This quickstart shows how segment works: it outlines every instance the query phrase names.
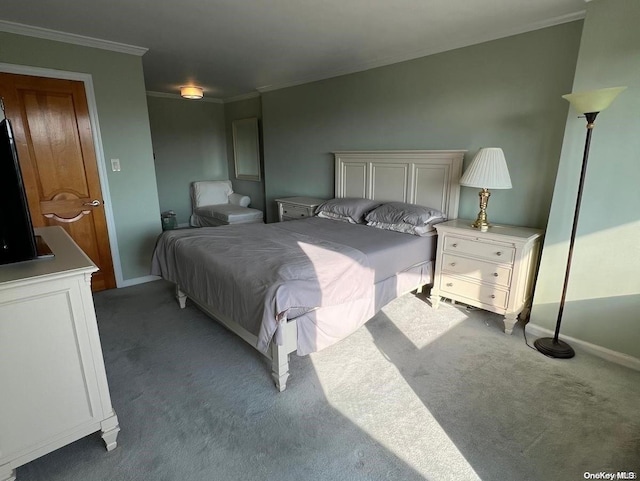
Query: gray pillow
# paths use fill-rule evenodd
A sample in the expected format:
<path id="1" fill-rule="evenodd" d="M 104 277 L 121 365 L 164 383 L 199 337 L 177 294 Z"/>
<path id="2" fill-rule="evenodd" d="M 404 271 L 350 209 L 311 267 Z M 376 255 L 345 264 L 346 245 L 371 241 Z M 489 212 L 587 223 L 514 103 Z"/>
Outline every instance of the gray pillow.
<path id="1" fill-rule="evenodd" d="M 355 224 L 357 223 L 350 217 L 348 216 L 345 216 L 333 213 L 331 212 L 321 211 L 316 214 L 318 218 L 323 218 L 328 219 Z"/>
<path id="2" fill-rule="evenodd" d="M 406 223 L 394 223 L 372 222 L 368 222 L 367 225 L 377 228 L 387 230 L 420 236 L 426 236 L 435 230 L 434 226 L 429 224 L 423 225 L 418 226 Z"/>
<path id="3" fill-rule="evenodd" d="M 327 201 L 317 207 L 316 214 L 329 214 L 320 216 L 322 217 L 341 218 L 341 220 L 346 220 L 353 223 L 365 223 L 364 219 L 367 214 L 381 204 L 380 202 L 368 199 L 358 198 L 335 198 Z"/>
<path id="4" fill-rule="evenodd" d="M 369 223 L 373 222 L 389 224 L 396 224 L 403 223 L 417 226 L 421 226 L 442 221 L 447 217 L 439 210 L 428 207 L 400 202 L 390 202 L 381 205 L 367 215 L 365 220 Z"/>

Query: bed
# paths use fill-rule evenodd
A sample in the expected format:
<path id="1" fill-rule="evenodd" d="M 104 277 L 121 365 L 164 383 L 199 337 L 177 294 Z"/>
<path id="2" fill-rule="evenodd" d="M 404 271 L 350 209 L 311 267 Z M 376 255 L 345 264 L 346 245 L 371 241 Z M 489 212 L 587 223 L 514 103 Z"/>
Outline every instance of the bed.
<path id="1" fill-rule="evenodd" d="M 279 391 L 284 391 L 289 375 L 289 355 L 294 352 L 304 355 L 324 349 L 354 332 L 385 305 L 397 297 L 431 283 L 436 243 L 435 229 L 419 236 L 326 218 L 312 218 L 272 224 L 254 224 L 169 231 L 160 236 L 153 255 L 152 272 L 176 284 L 177 301 L 184 309 L 187 297 L 204 311 L 242 338 L 271 360 L 272 376 Z M 335 152 L 335 197 L 339 199 L 369 199 L 372 205 L 386 204 L 391 201 L 428 206 L 441 211 L 449 219 L 457 217 L 460 175 L 464 151 Z"/>

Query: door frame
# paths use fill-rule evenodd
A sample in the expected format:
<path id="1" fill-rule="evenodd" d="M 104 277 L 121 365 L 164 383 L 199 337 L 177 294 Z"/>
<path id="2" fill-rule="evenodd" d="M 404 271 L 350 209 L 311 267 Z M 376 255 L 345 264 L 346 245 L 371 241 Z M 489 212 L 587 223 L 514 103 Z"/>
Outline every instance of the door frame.
<path id="1" fill-rule="evenodd" d="M 25 75 L 83 82 L 88 108 L 100 184 L 105 212 L 113 268 L 117 288 L 128 286 L 123 277 L 117 240 L 116 232 L 108 181 L 106 160 L 104 154 L 99 125 L 97 105 L 95 98 L 95 93 L 91 74 L 24 65 L 0 63 L 0 72 L 4 73 Z"/>

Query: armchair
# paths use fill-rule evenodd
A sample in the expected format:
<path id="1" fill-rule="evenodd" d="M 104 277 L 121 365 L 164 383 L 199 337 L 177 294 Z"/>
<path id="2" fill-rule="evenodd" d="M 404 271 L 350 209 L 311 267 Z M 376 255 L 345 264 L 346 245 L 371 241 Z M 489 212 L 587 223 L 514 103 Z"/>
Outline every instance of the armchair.
<path id="1" fill-rule="evenodd" d="M 231 181 L 224 181 L 202 181 L 192 182 L 190 187 L 193 212 L 190 219 L 190 225 L 196 227 L 216 226 L 233 224 L 256 223 L 263 222 L 263 212 L 249 207 L 251 197 L 233 192 Z"/>

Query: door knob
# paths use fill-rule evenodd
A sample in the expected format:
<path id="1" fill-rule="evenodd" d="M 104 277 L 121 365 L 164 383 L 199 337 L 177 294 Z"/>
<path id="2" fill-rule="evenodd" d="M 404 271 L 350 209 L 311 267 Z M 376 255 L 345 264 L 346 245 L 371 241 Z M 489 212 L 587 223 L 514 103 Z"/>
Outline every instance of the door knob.
<path id="1" fill-rule="evenodd" d="M 87 206 L 91 206 L 96 207 L 101 205 L 101 201 L 96 199 L 90 202 L 85 203 L 82 205 Z"/>

